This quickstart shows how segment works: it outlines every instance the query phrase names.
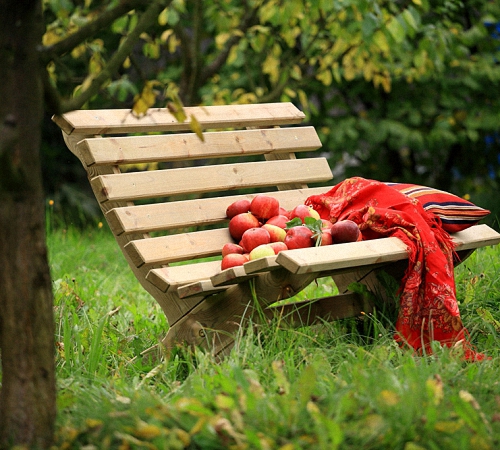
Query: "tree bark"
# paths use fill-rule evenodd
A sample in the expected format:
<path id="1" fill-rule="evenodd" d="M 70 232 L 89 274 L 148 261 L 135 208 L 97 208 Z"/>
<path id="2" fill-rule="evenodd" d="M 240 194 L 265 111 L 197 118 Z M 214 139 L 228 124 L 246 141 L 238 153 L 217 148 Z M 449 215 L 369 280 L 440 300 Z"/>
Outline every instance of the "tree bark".
<path id="1" fill-rule="evenodd" d="M 2 382 L 0 394 L 0 448 L 10 448 L 16 444 L 46 449 L 52 443 L 56 410 L 55 405 L 54 326 L 52 289 L 45 241 L 43 189 L 41 179 L 40 146 L 43 109 L 43 91 L 37 49 L 43 33 L 41 0 L 0 1 L 0 119 L 0 343 L 2 370 Z"/>

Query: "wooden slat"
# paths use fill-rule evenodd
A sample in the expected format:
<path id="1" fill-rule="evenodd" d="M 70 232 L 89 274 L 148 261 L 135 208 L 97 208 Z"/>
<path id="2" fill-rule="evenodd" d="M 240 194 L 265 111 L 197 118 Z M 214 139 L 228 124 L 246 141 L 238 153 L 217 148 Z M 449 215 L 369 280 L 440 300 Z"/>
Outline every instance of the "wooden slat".
<path id="1" fill-rule="evenodd" d="M 391 237 L 365 241 L 302 249 L 284 251 L 279 253 L 277 256 L 276 262 L 294 274 L 299 274 L 335 270 L 340 268 L 374 264 L 399 260 L 407 258 L 407 249 L 405 244 L 397 238 Z"/>
<path id="2" fill-rule="evenodd" d="M 500 243 L 500 234 L 485 224 L 480 224 L 456 233 L 452 235 L 457 251 L 462 251 L 479 248 L 492 245 L 496 245 Z"/>
<path id="3" fill-rule="evenodd" d="M 298 182 L 323 182 L 332 179 L 331 171 L 325 158 L 306 158 L 294 160 L 271 161 L 186 168 L 106 175 L 94 178 L 91 182 L 96 197 L 100 202 L 111 201 L 131 201 L 139 199 L 205 192 L 224 191 L 240 188 L 250 188 L 270 186 L 283 183 Z"/>
<path id="4" fill-rule="evenodd" d="M 208 294 L 219 292 L 224 289 L 233 284 L 240 283 L 254 277 L 258 274 L 282 267 L 276 263 L 276 256 L 270 256 L 261 258 L 247 262 L 243 266 L 236 268 L 232 268 L 221 271 L 214 275 L 208 280 L 201 280 L 197 282 L 186 285 L 180 286 L 177 291 L 181 299 L 185 298 L 203 293 Z"/>
<path id="5" fill-rule="evenodd" d="M 147 132 L 158 132 L 189 130 L 189 117 L 193 114 L 204 129 L 217 128 L 225 128 L 262 127 L 300 123 L 306 116 L 291 103 L 268 103 L 266 104 L 206 106 L 184 108 L 188 117 L 187 121 L 180 123 L 174 117 L 166 108 L 158 108 L 150 109 L 146 115 L 139 119 L 133 116 L 130 109 L 96 110 L 83 110 L 73 111 L 60 116 L 53 116 L 52 120 L 67 134 L 75 133 L 84 134 L 109 134 Z"/>
<path id="6" fill-rule="evenodd" d="M 200 280 L 205 280 L 220 272 L 220 261 L 209 261 L 207 262 L 203 262 L 158 268 L 153 269 L 149 271 L 146 277 L 147 280 L 152 283 L 159 289 L 164 292 L 175 290 L 180 286 L 196 282 Z"/>
<path id="7" fill-rule="evenodd" d="M 406 246 L 397 238 L 384 238 L 375 240 L 345 244 L 337 244 L 332 246 L 286 251 L 279 254 L 281 265 L 294 273 L 321 272 L 325 275 L 329 273 L 356 270 L 369 265 L 378 267 L 391 261 L 403 260 L 407 258 Z M 221 276 L 220 261 L 150 270 L 151 279 L 156 279 L 155 283 L 164 291 L 173 286 L 177 287 L 202 280 L 207 287 L 206 279 L 211 279 L 211 284 L 216 287 L 225 286 L 246 280 L 260 272 L 274 269 L 279 257 L 267 257 L 261 261 L 257 260 L 246 263 L 239 271 L 227 269 Z M 500 234 L 486 225 L 478 225 L 452 235 L 459 251 L 483 247 L 500 243 Z M 304 266 L 298 266 L 299 262 L 304 262 Z M 292 261 L 284 264 L 284 260 Z"/>
<path id="8" fill-rule="evenodd" d="M 205 133 L 203 142 L 195 133 L 161 135 L 114 137 L 87 139 L 80 142 L 77 146 L 78 152 L 87 166 L 98 165 L 113 165 L 187 160 L 205 158 L 239 156 L 266 154 L 276 152 L 298 152 L 315 150 L 321 147 L 321 143 L 313 127 L 302 127 L 300 128 L 282 128 L 209 132 Z"/>
<path id="9" fill-rule="evenodd" d="M 106 214 L 107 221 L 113 232 L 117 235 L 141 232 L 142 233 L 194 226 L 200 226 L 221 223 L 227 220 L 225 213 L 227 206 L 239 199 L 246 198 L 250 200 L 257 194 L 255 194 L 208 198 L 143 205 L 121 207 L 113 209 Z M 283 208 L 289 210 L 305 201 L 309 196 L 323 193 L 329 189 L 328 187 L 319 187 L 299 190 L 267 192 L 266 194 L 277 198 Z"/>
<path id="10" fill-rule="evenodd" d="M 217 287 L 226 286 L 233 284 L 241 283 L 249 280 L 256 277 L 258 274 L 247 274 L 245 271 L 243 266 L 236 266 L 219 272 L 211 277 L 211 281 L 213 286 Z"/>
<path id="11" fill-rule="evenodd" d="M 348 267 L 356 267 L 402 260 L 407 258 L 406 246 L 400 239 L 393 237 L 320 247 L 285 251 L 277 255 L 276 262 L 294 274 L 300 274 L 325 271 L 331 271 Z M 500 243 L 500 234 L 486 225 L 478 225 L 457 233 L 452 236 L 456 246 L 456 250 L 466 250 Z"/>
<path id="12" fill-rule="evenodd" d="M 290 326 L 308 326 L 326 321 L 330 321 L 359 316 L 363 313 L 369 313 L 373 311 L 373 307 L 366 298 L 359 294 L 350 292 L 346 294 L 341 294 L 317 299 L 290 303 L 268 307 L 263 311 L 269 316 L 279 317 L 279 319 Z"/>
<path id="13" fill-rule="evenodd" d="M 181 286 L 176 290 L 180 298 L 184 299 L 202 294 L 207 295 L 218 293 L 225 290 L 229 287 L 227 286 L 214 287 L 211 281 L 207 279 L 208 280 L 201 280 L 196 282 Z"/>
<path id="14" fill-rule="evenodd" d="M 177 234 L 168 236 L 150 238 L 132 241 L 127 244 L 125 248 L 132 261 L 138 268 L 145 264 L 162 264 L 212 256 L 219 255 L 224 244 L 233 241 L 227 228 L 220 229 L 199 231 L 199 232 Z"/>
<path id="15" fill-rule="evenodd" d="M 274 256 L 270 256 L 264 257 L 249 261 L 243 265 L 246 274 L 252 274 L 270 271 L 275 269 L 281 267 L 276 261 L 276 255 Z"/>
<path id="16" fill-rule="evenodd" d="M 296 159 L 295 153 L 271 153 L 264 155 L 265 161 L 272 161 L 292 159 Z M 294 183 L 285 184 L 281 184 L 277 186 L 278 190 L 284 190 L 301 189 L 308 188 L 307 184 L 294 182 Z"/>

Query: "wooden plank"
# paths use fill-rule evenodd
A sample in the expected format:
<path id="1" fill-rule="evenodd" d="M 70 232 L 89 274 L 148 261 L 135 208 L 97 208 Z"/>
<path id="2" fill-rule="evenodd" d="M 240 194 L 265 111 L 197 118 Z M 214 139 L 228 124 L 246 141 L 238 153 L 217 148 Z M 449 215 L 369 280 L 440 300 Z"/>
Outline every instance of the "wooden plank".
<path id="1" fill-rule="evenodd" d="M 326 246 L 284 251 L 279 253 L 277 256 L 276 262 L 294 274 L 300 274 L 334 270 L 346 267 L 352 267 L 382 263 L 404 259 L 407 257 L 407 247 L 400 239 L 393 237 L 372 240 Z"/>
<path id="2" fill-rule="evenodd" d="M 244 275 L 254 275 L 281 267 L 276 261 L 277 256 L 262 258 L 243 264 L 244 274 L 241 269 L 225 271 L 222 275 L 217 273 L 211 277 L 218 286 L 225 286 L 249 279 Z M 471 249 L 489 245 L 494 245 L 500 242 L 500 234 L 485 225 L 479 225 L 471 229 L 465 230 L 454 235 L 454 240 L 457 245 L 457 250 Z M 353 259 L 353 263 L 346 266 L 338 265 L 329 265 L 327 272 L 331 274 L 336 273 L 336 282 L 339 276 L 347 276 L 341 272 L 348 270 L 346 273 L 352 280 L 355 273 L 360 273 L 359 278 L 365 278 L 363 270 L 372 270 L 367 268 L 379 267 L 387 261 L 384 261 L 356 266 Z M 181 288 L 178 290 L 184 289 L 186 293 L 185 297 L 192 295 L 203 293 L 217 292 L 217 287 L 207 280 L 204 280 Z M 406 259 L 406 252 L 401 252 L 402 260 Z M 339 309 L 334 305 L 336 313 L 341 313 L 342 308 Z"/>
<path id="3" fill-rule="evenodd" d="M 212 276 L 220 272 L 220 261 L 210 261 L 204 262 L 157 268 L 150 270 L 145 278 L 159 289 L 164 292 L 169 292 L 178 288 L 179 286 L 184 285 L 202 280 L 208 279 Z"/>
<path id="4" fill-rule="evenodd" d="M 112 201 L 132 201 L 140 199 L 159 197 L 165 197 L 182 194 L 189 194 L 231 190 L 241 188 L 251 188 L 271 186 L 283 183 L 298 182 L 323 182 L 331 179 L 332 175 L 327 160 L 323 158 L 305 158 L 296 160 L 270 161 L 185 168 L 106 175 L 96 177 L 91 182 L 95 195 L 99 202 Z"/>
<path id="5" fill-rule="evenodd" d="M 220 271 L 207 280 L 201 280 L 197 282 L 186 285 L 180 286 L 177 291 L 180 298 L 185 298 L 196 295 L 217 293 L 233 284 L 245 281 L 260 273 L 276 269 L 281 267 L 275 262 L 276 256 L 265 257 L 250 261 L 242 266 L 244 270 L 232 268 L 224 271 Z"/>
<path id="6" fill-rule="evenodd" d="M 294 274 L 300 274 L 324 271 L 332 271 L 347 267 L 356 267 L 402 260 L 407 258 L 407 252 L 405 244 L 396 237 L 379 239 L 320 247 L 284 251 L 277 255 L 276 262 Z M 484 224 L 475 226 L 452 235 L 457 251 L 493 245 L 500 243 L 500 234 Z"/>
<path id="7" fill-rule="evenodd" d="M 212 285 L 216 287 L 225 286 L 241 283 L 249 280 L 259 275 L 255 274 L 247 274 L 243 266 L 237 266 L 221 271 L 210 278 Z"/>
<path id="8" fill-rule="evenodd" d="M 87 166 L 98 165 L 114 165 L 188 160 L 204 158 L 242 156 L 286 152 L 298 152 L 315 150 L 321 147 L 321 143 L 314 127 L 282 128 L 210 132 L 204 133 L 204 142 L 195 133 L 163 135 L 114 137 L 86 139 L 78 143 L 77 149 L 82 159 Z"/>
<path id="9" fill-rule="evenodd" d="M 221 292 L 227 289 L 229 286 L 214 287 L 211 282 L 212 281 L 208 280 L 201 280 L 196 282 L 181 286 L 176 290 L 180 298 L 184 299 L 202 294 L 205 295 L 209 295 Z"/>
<path id="10" fill-rule="evenodd" d="M 296 159 L 295 153 L 289 153 L 291 152 L 286 153 L 271 153 L 264 155 L 265 161 L 271 161 L 291 159 Z M 282 190 L 301 189 L 307 188 L 307 184 L 294 182 L 296 183 L 282 184 L 277 186 L 278 190 Z"/>
<path id="11" fill-rule="evenodd" d="M 189 130 L 189 117 L 193 114 L 204 129 L 221 128 L 266 127 L 300 123 L 306 116 L 292 104 L 284 103 L 251 104 L 247 105 L 228 105 L 189 107 L 184 107 L 188 120 L 180 124 L 166 108 L 151 108 L 144 117 L 139 119 L 132 115 L 130 109 L 96 110 L 84 110 L 72 111 L 60 116 L 53 116 L 52 120 L 67 134 L 75 133 L 84 134 L 112 134 L 146 132 L 157 132 Z"/>
<path id="12" fill-rule="evenodd" d="M 185 227 L 211 225 L 227 221 L 226 214 L 226 209 L 232 202 L 244 198 L 251 200 L 256 194 L 207 198 L 132 206 L 127 206 L 110 210 L 105 216 L 113 232 L 117 235 L 141 232 L 140 233 L 166 230 Z M 329 187 L 318 187 L 298 190 L 266 192 L 266 194 L 277 198 L 281 206 L 288 210 L 304 202 L 309 196 L 323 193 L 327 191 Z"/>
<path id="13" fill-rule="evenodd" d="M 130 242 L 125 246 L 125 250 L 136 267 L 140 267 L 145 264 L 149 265 L 156 264 L 165 264 L 199 258 L 203 258 L 211 256 L 220 255 L 222 247 L 225 243 L 233 241 L 227 228 L 221 228 L 221 229 L 207 230 L 197 232 L 176 234 L 167 236 L 158 237 L 136 240 Z"/>
<path id="14" fill-rule="evenodd" d="M 373 311 L 373 307 L 366 298 L 356 293 L 346 293 L 312 300 L 275 305 L 269 307 L 264 310 L 267 316 L 276 317 L 290 326 L 300 327 L 301 326 L 308 326 L 324 322 L 359 316 L 363 313 L 369 313 Z"/>
<path id="15" fill-rule="evenodd" d="M 270 256 L 264 257 L 249 261 L 243 265 L 246 274 L 248 275 L 257 273 L 266 272 L 281 267 L 276 261 L 276 255 L 274 256 Z"/>
<path id="16" fill-rule="evenodd" d="M 480 224 L 456 233 L 452 235 L 457 251 L 463 251 L 492 245 L 496 245 L 500 243 L 500 234 L 487 225 L 485 224 Z"/>

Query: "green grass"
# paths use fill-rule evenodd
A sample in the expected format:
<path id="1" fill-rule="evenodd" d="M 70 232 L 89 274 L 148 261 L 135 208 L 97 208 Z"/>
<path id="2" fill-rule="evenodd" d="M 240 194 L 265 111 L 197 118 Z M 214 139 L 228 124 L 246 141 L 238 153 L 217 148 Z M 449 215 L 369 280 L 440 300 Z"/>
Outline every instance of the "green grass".
<path id="1" fill-rule="evenodd" d="M 106 227 L 85 232 L 53 230 L 48 237 L 55 296 L 58 396 L 57 448 L 118 449 L 337 449 L 494 449 L 500 447 L 500 387 L 498 377 L 500 366 L 499 336 L 500 330 L 500 248 L 480 249 L 456 270 L 456 281 L 463 321 L 470 330 L 473 344 L 493 358 L 482 363 L 465 363 L 449 349 L 436 348 L 433 356 L 415 357 L 397 347 L 392 338 L 392 322 L 380 312 L 359 321 L 352 319 L 302 329 L 285 329 L 272 323 L 253 327 L 238 338 L 234 349 L 222 363 L 216 363 L 209 354 L 180 348 L 167 359 L 153 361 L 140 353 L 155 344 L 165 335 L 168 326 L 160 308 L 138 284 Z M 306 290 L 300 297 L 326 295 L 335 291 L 335 286 L 326 278 Z"/>

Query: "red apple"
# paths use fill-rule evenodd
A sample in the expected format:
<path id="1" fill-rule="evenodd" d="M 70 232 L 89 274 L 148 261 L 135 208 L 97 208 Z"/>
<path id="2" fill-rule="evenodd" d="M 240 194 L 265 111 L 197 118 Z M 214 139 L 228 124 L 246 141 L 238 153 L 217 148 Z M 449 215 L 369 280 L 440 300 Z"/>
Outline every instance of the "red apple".
<path id="1" fill-rule="evenodd" d="M 286 227 L 286 223 L 290 220 L 289 217 L 282 214 L 281 214 L 274 216 L 267 220 L 266 223 L 267 224 L 279 226 L 281 228 L 285 229 Z"/>
<path id="2" fill-rule="evenodd" d="M 312 247 L 314 244 L 313 236 L 313 232 L 309 228 L 305 226 L 297 226 L 289 229 L 285 238 L 284 242 L 287 246 L 288 249 L 294 249 Z"/>
<path id="3" fill-rule="evenodd" d="M 290 218 L 290 211 L 289 211 L 282 207 L 280 207 L 279 210 L 279 215 L 282 215 L 288 218 L 289 220 Z"/>
<path id="4" fill-rule="evenodd" d="M 331 227 L 330 232 L 332 236 L 333 243 L 339 243 L 354 242 L 358 240 L 360 233 L 358 225 L 353 221 L 346 219 L 348 220 L 342 220 L 337 222 Z"/>
<path id="5" fill-rule="evenodd" d="M 222 255 L 223 257 L 229 254 L 237 253 L 238 254 L 242 254 L 244 253 L 244 249 L 239 245 L 234 243 L 226 243 L 222 248 Z"/>
<path id="6" fill-rule="evenodd" d="M 260 228 L 253 228 L 246 230 L 243 234 L 241 239 L 240 244 L 246 252 L 250 252 L 256 247 L 260 245 L 270 243 L 271 239 L 269 232 L 266 229 L 258 227 Z"/>
<path id="7" fill-rule="evenodd" d="M 230 219 L 239 214 L 249 212 L 250 208 L 250 200 L 246 199 L 239 199 L 228 206 L 226 210 L 226 216 Z"/>
<path id="8" fill-rule="evenodd" d="M 318 245 L 322 246 L 329 245 L 333 244 L 333 239 L 329 228 L 322 228 L 322 232 L 320 236 L 321 240 L 320 244 Z"/>
<path id="9" fill-rule="evenodd" d="M 222 261 L 221 262 L 221 269 L 224 270 L 233 267 L 242 265 L 249 260 L 247 255 L 239 254 L 235 253 L 231 253 L 223 257 Z"/>
<path id="10" fill-rule="evenodd" d="M 275 252 L 273 248 L 272 248 L 270 244 L 265 244 L 257 246 L 253 249 L 252 250 L 249 255 L 249 260 L 253 260 L 268 256 L 275 256 Z"/>
<path id="11" fill-rule="evenodd" d="M 270 236 L 270 241 L 273 242 L 283 242 L 284 240 L 286 235 L 286 231 L 282 228 L 278 226 L 271 224 L 267 223 L 262 226 L 262 228 L 267 230 L 269 232 Z"/>
<path id="12" fill-rule="evenodd" d="M 230 220 L 229 225 L 229 231 L 232 237 L 237 241 L 239 241 L 245 231 L 251 228 L 258 227 L 260 226 L 258 219 L 254 215 L 249 212 L 245 213 L 241 213 L 235 216 Z"/>
<path id="13" fill-rule="evenodd" d="M 284 242 L 270 242 L 272 243 L 268 244 L 274 251 L 276 255 L 281 251 L 288 250 L 288 248 Z"/>
<path id="14" fill-rule="evenodd" d="M 304 224 L 304 221 L 305 217 L 312 217 L 319 221 L 320 218 L 319 213 L 312 208 L 312 207 L 305 205 L 297 205 L 290 213 L 290 219 L 297 217 L 301 219 Z"/>
<path id="15" fill-rule="evenodd" d="M 321 219 L 322 224 L 322 228 L 325 228 L 330 229 L 333 225 L 333 223 L 326 219 Z"/>
<path id="16" fill-rule="evenodd" d="M 263 194 L 259 194 L 253 198 L 250 204 L 250 212 L 258 218 L 265 220 L 279 214 L 279 201 L 273 197 L 268 196 Z"/>

